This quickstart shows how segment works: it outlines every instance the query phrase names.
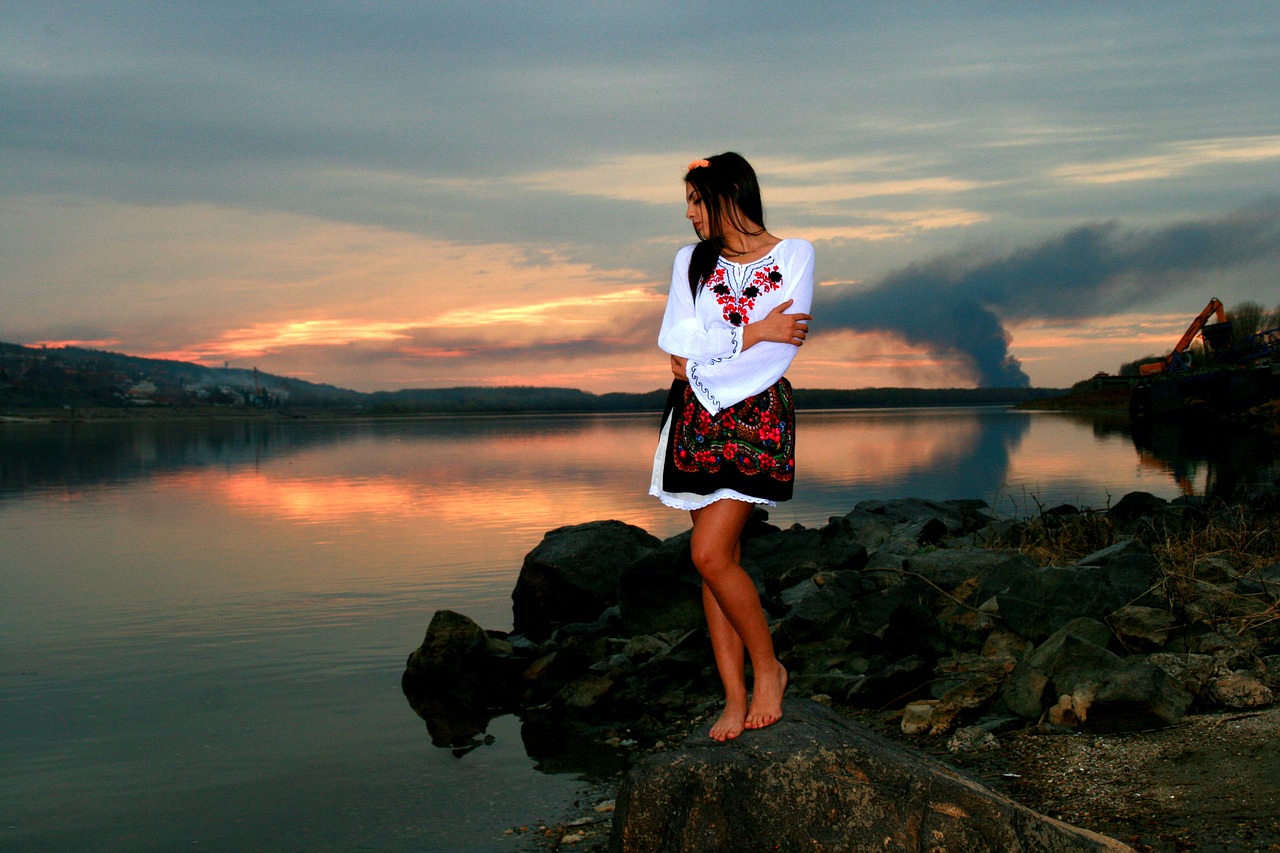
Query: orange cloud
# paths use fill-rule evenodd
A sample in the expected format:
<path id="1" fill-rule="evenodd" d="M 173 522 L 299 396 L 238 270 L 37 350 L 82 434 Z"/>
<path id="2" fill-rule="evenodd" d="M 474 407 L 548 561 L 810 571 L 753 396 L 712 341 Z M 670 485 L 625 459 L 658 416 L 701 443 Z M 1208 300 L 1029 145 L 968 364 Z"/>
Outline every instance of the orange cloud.
<path id="1" fill-rule="evenodd" d="M 337 320 L 306 320 L 277 323 L 257 323 L 247 328 L 228 331 L 215 340 L 161 353 L 149 353 L 148 357 L 203 362 L 255 357 L 288 347 L 303 346 L 338 346 L 358 342 L 408 340 L 407 330 L 412 327 L 403 323 L 341 321 Z"/>
<path id="2" fill-rule="evenodd" d="M 1280 158 L 1280 135 L 1271 135 L 1182 142 L 1166 146 L 1164 153 L 1099 163 L 1077 164 L 1061 167 L 1050 174 L 1069 183 L 1105 184 L 1162 179 L 1179 176 L 1203 167 L 1227 163 L 1248 163 Z"/>
<path id="3" fill-rule="evenodd" d="M 448 312 L 434 320 L 416 324 L 418 328 L 469 328 L 486 325 L 506 324 L 540 325 L 547 322 L 548 315 L 559 311 L 562 315 L 555 318 L 556 322 L 580 323 L 588 321 L 579 315 L 584 311 L 634 303 L 649 303 L 656 304 L 664 301 L 665 297 L 646 288 L 631 288 L 626 290 L 598 295 L 555 300 L 518 306 L 493 308 L 479 311 L 459 310 Z"/>

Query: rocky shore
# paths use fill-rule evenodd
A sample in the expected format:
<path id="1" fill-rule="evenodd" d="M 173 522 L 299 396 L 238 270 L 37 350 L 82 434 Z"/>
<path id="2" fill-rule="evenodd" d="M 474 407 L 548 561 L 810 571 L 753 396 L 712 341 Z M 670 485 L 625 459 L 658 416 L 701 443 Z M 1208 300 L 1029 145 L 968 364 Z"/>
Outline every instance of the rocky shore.
<path id="1" fill-rule="evenodd" d="M 710 745 L 704 734 L 718 705 L 719 686 L 702 622 L 698 580 L 688 558 L 688 532 L 663 541 L 621 521 L 603 521 L 552 530 L 526 558 L 513 594 L 514 631 L 487 631 L 460 613 L 438 611 L 403 674 L 406 695 L 437 745 L 463 751 L 481 746 L 489 719 L 513 711 L 524 721 L 526 747 L 556 762 L 570 747 L 619 759 L 601 764 L 596 793 L 575 814 L 527 836 L 539 849 L 701 849 L 686 831 L 659 842 L 651 834 L 737 797 L 739 815 L 756 814 L 775 763 L 812 770 L 785 778 L 790 804 L 770 800 L 769 849 L 840 849 L 864 832 L 900 839 L 903 850 L 926 834 L 953 849 L 1132 849 L 1142 851 L 1280 849 L 1280 774 L 1268 760 L 1280 720 L 1271 705 L 1280 679 L 1280 497 L 1271 489 L 1225 501 L 1129 494 L 1105 511 L 1055 506 L 1031 518 L 996 518 L 982 501 L 867 500 L 820 528 L 778 528 L 757 512 L 744 535 L 742 562 L 759 584 L 781 658 L 792 674 L 786 716 L 777 726 L 726 745 Z M 901 779 L 965 779 L 960 788 L 903 806 Z M 678 766 L 683 797 L 676 803 L 643 792 L 670 789 Z M 728 794 L 719 780 L 744 776 L 760 782 Z M 832 804 L 824 817 L 810 807 L 818 800 Z M 837 784 L 836 765 L 855 772 Z M 742 818 L 720 821 L 746 833 Z"/>

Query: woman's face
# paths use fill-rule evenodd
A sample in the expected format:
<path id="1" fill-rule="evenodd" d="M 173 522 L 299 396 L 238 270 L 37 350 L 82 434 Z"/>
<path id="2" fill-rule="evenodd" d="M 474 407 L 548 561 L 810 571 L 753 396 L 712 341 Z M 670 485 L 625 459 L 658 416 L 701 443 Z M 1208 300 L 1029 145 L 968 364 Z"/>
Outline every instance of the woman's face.
<path id="1" fill-rule="evenodd" d="M 699 239 L 707 239 L 709 235 L 707 207 L 704 202 L 692 184 L 686 182 L 686 197 L 687 207 L 686 216 L 691 222 Z"/>

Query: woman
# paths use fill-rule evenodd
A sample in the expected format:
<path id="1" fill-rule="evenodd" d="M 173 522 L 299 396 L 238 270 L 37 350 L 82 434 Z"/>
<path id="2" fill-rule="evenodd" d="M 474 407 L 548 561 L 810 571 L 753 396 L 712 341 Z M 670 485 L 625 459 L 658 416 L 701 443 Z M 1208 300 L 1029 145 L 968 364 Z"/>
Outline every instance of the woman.
<path id="1" fill-rule="evenodd" d="M 692 512 L 691 557 L 703 581 L 702 598 L 716 662 L 726 695 L 725 709 L 710 731 L 713 738 L 724 741 L 780 720 L 787 673 L 777 658 L 755 584 L 740 566 L 740 536 L 754 504 L 772 506 L 791 497 L 794 475 L 794 418 L 790 385 L 783 375 L 807 335 L 815 253 L 808 241 L 776 238 L 766 230 L 756 175 L 746 159 L 731 152 L 690 163 L 685 179 L 687 214 L 701 242 L 678 251 L 658 346 L 671 355 L 672 383 L 650 491 L 667 505 Z M 743 650 L 751 659 L 754 683 L 748 704 Z"/>

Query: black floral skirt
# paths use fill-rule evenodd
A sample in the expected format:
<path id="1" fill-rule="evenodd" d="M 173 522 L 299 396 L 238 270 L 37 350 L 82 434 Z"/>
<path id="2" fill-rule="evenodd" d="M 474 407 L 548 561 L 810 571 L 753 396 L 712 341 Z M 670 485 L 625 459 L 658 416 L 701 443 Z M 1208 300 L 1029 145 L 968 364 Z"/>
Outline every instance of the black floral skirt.
<path id="1" fill-rule="evenodd" d="M 673 381 L 668 397 L 664 419 L 671 415 L 662 483 L 665 492 L 707 495 L 726 487 L 746 496 L 777 502 L 792 498 L 795 469 L 795 423 L 792 390 L 788 381 L 784 377 L 769 388 L 713 415 L 699 401 L 686 381 Z"/>

